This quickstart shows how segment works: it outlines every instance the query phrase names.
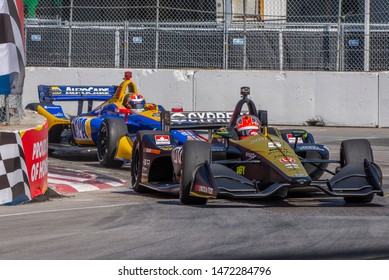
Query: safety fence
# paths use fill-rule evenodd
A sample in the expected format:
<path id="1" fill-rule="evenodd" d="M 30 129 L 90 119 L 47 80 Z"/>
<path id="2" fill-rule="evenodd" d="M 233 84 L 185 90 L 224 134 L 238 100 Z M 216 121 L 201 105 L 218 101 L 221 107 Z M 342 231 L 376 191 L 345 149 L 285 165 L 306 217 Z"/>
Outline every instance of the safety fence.
<path id="1" fill-rule="evenodd" d="M 372 1 L 368 0 L 325 0 L 321 1 L 275 0 L 146 0 L 133 2 L 120 0 L 106 1 L 80 0 L 25 0 L 27 15 L 25 26 L 28 66 L 64 67 L 141 68 L 168 69 L 179 68 L 224 69 L 316 70 L 327 71 L 388 71 L 389 29 L 389 0 Z"/>

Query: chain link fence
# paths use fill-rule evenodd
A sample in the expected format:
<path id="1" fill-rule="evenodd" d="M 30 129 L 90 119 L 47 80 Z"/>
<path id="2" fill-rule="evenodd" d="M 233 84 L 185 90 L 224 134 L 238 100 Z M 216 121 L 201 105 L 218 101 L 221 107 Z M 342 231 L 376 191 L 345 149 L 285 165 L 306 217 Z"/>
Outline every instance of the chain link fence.
<path id="1" fill-rule="evenodd" d="M 11 94 L 7 95 L 0 95 L 0 129 L 2 125 L 3 126 L 9 126 L 16 125 L 20 124 L 23 117 L 22 102 L 22 95 L 20 94 Z"/>
<path id="2" fill-rule="evenodd" d="M 136 68 L 174 69 L 181 68 L 216 69 L 316 70 L 321 71 L 389 71 L 389 0 L 372 1 L 368 0 L 207 0 L 142 0 L 136 1 L 114 0 L 109 1 L 93 0 L 25 0 L 26 15 L 25 28 L 27 59 L 27 66 L 67 67 Z"/>

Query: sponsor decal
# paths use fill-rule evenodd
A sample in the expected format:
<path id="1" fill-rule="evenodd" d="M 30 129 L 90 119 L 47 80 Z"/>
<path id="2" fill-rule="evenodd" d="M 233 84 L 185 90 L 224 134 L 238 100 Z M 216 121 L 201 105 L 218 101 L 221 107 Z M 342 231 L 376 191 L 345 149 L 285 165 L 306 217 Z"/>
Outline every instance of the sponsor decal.
<path id="1" fill-rule="evenodd" d="M 52 86 L 51 89 L 52 94 L 78 95 L 84 94 L 97 95 L 110 95 L 110 88 L 108 87 L 97 87 L 89 86 L 91 87 L 73 86 L 60 87 L 58 86 Z"/>
<path id="2" fill-rule="evenodd" d="M 51 115 L 54 115 L 52 116 L 59 117 L 64 117 L 64 114 L 60 112 L 57 113 Z"/>
<path id="3" fill-rule="evenodd" d="M 81 93 L 95 95 L 105 95 L 109 93 L 109 88 L 107 87 L 103 88 L 87 87 L 66 87 L 66 94 L 77 94 Z"/>
<path id="4" fill-rule="evenodd" d="M 150 159 L 144 159 L 143 162 L 144 167 L 145 166 L 149 166 L 150 164 Z"/>
<path id="5" fill-rule="evenodd" d="M 246 167 L 242 165 L 241 166 L 237 166 L 236 171 L 236 173 L 240 175 L 244 175 L 245 173 L 245 169 Z"/>
<path id="6" fill-rule="evenodd" d="M 246 155 L 245 153 L 246 157 L 251 158 L 255 158 L 256 156 L 256 154 L 254 153 L 246 152 Z"/>
<path id="7" fill-rule="evenodd" d="M 21 133 L 21 137 L 26 163 L 30 186 L 31 196 L 33 198 L 40 195 L 46 191 L 48 187 L 47 181 L 48 177 L 48 124 L 47 120 L 43 126 L 35 129 L 31 129 Z"/>
<path id="8" fill-rule="evenodd" d="M 173 113 L 171 116 L 171 122 L 185 122 L 206 123 L 227 123 L 231 120 L 232 112 L 192 112 L 186 113 L 180 112 L 178 113 Z"/>
<path id="9" fill-rule="evenodd" d="M 165 145 L 170 144 L 170 136 L 168 135 L 155 135 L 155 141 L 157 145 Z"/>
<path id="10" fill-rule="evenodd" d="M 214 152 L 221 152 L 226 151 L 225 147 L 221 145 L 216 145 L 216 144 L 212 146 L 211 145 L 211 150 Z"/>
<path id="11" fill-rule="evenodd" d="M 251 140 L 250 144 L 252 144 L 262 141 L 266 140 L 266 138 L 264 137 L 260 137 L 256 138 L 252 140 Z"/>
<path id="12" fill-rule="evenodd" d="M 144 147 L 143 152 L 153 154 L 159 155 L 161 152 L 160 150 L 149 148 L 145 148 Z"/>
<path id="13" fill-rule="evenodd" d="M 286 162 L 291 163 L 295 163 L 296 161 L 294 158 L 286 157 L 282 158 L 280 160 L 281 163 L 288 163 Z"/>
<path id="14" fill-rule="evenodd" d="M 285 164 L 285 167 L 289 169 L 294 168 L 294 169 L 298 169 L 299 167 L 299 165 L 297 164 L 291 163 L 287 163 L 289 164 Z"/>
<path id="15" fill-rule="evenodd" d="M 73 130 L 74 138 L 77 139 L 88 139 L 90 138 L 87 131 L 87 126 L 91 125 L 90 124 L 90 119 L 88 118 L 77 118 L 72 125 L 73 125 Z"/>
<path id="16" fill-rule="evenodd" d="M 183 151 L 182 146 L 178 147 L 177 147 L 173 149 L 172 154 L 172 159 L 174 164 L 181 164 L 182 152 Z"/>
<path id="17" fill-rule="evenodd" d="M 270 142 L 266 145 L 268 145 L 268 148 L 272 149 L 273 148 L 281 148 L 282 146 L 283 145 L 279 142 Z"/>
<path id="18" fill-rule="evenodd" d="M 299 150 L 308 151 L 326 151 L 326 149 L 313 145 L 302 145 L 304 146 L 299 146 L 298 148 Z"/>
<path id="19" fill-rule="evenodd" d="M 31 170 L 30 177 L 32 182 L 39 180 L 48 175 L 48 165 L 47 156 L 48 146 L 47 139 L 43 139 L 45 140 L 35 142 L 33 143 L 32 156 L 32 162 L 36 161 L 36 163 L 32 165 Z"/>
<path id="20" fill-rule="evenodd" d="M 171 150 L 169 151 L 173 150 L 174 146 L 175 145 L 165 145 L 158 147 L 162 149 L 163 150 L 167 150 L 167 151 Z"/>
<path id="21" fill-rule="evenodd" d="M 197 185 L 197 183 L 194 187 L 194 188 L 196 192 L 205 193 L 211 195 L 213 194 L 213 189 L 209 187 L 201 185 Z"/>

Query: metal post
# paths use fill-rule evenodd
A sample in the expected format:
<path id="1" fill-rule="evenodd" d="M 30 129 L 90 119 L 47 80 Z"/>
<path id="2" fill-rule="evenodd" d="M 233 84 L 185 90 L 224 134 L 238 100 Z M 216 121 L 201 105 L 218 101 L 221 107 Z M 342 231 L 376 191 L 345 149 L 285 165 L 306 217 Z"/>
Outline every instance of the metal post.
<path id="1" fill-rule="evenodd" d="M 364 40 L 364 71 L 370 71 L 370 0 L 365 0 L 365 11 Z"/>
<path id="2" fill-rule="evenodd" d="M 246 31 L 246 0 L 244 0 L 243 3 L 244 22 L 244 26 L 243 43 L 243 70 L 247 69 L 246 68 L 247 56 L 247 51 L 246 38 L 247 40 Z"/>
<path id="3" fill-rule="evenodd" d="M 72 28 L 73 12 L 73 8 L 74 0 L 71 0 L 70 3 L 70 8 L 69 25 L 69 36 L 68 53 L 68 67 L 71 67 L 71 63 L 72 47 Z"/>
<path id="4" fill-rule="evenodd" d="M 339 0 L 338 15 L 338 30 L 337 51 L 336 70 L 339 71 L 340 71 L 341 67 L 340 66 L 341 62 L 340 61 L 341 53 L 343 50 L 341 49 L 343 44 L 342 42 L 341 44 L 341 33 L 342 15 L 342 0 Z"/>
<path id="5" fill-rule="evenodd" d="M 126 68 L 128 68 L 128 60 L 129 62 L 128 54 L 129 36 L 129 25 L 128 21 L 125 21 L 124 30 L 124 44 L 123 48 L 124 56 L 124 63 L 123 67 Z"/>
<path id="6" fill-rule="evenodd" d="M 283 32 L 281 28 L 279 31 L 279 58 L 280 62 L 279 63 L 279 67 L 282 72 L 283 69 L 283 60 L 284 56 L 283 51 Z"/>
<path id="7" fill-rule="evenodd" d="M 6 123 L 7 126 L 11 125 L 10 124 L 10 119 L 9 104 L 9 94 L 5 94 L 4 98 L 5 106 Z"/>
<path id="8" fill-rule="evenodd" d="M 224 53 L 223 52 L 224 58 L 223 56 L 224 62 L 224 69 L 228 69 L 229 53 L 229 43 L 228 45 L 229 39 L 229 35 L 228 30 L 231 23 L 232 11 L 231 4 L 231 0 L 224 0 L 225 4 L 224 15 Z"/>
<path id="9" fill-rule="evenodd" d="M 227 47 L 227 42 L 228 42 L 226 37 L 227 35 L 227 24 L 226 7 L 226 1 L 228 1 L 229 0 L 224 0 L 223 11 L 224 20 L 223 27 L 223 69 L 227 69 L 226 65 Z"/>
<path id="10" fill-rule="evenodd" d="M 118 29 L 115 32 L 115 68 L 119 68 L 120 66 L 120 33 Z"/>
<path id="11" fill-rule="evenodd" d="M 155 69 L 158 69 L 159 51 L 159 16 L 160 2 L 161 1 L 157 0 L 156 13 L 156 40 L 155 59 Z"/>

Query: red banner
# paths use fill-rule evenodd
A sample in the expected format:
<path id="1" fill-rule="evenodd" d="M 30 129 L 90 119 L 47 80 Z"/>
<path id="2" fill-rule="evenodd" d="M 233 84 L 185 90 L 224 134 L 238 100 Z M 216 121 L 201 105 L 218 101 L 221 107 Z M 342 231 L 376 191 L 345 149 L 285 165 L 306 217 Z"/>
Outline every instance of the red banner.
<path id="1" fill-rule="evenodd" d="M 46 192 L 48 187 L 48 122 L 46 121 L 44 125 L 22 132 L 21 135 L 23 146 L 30 185 L 31 198 L 38 196 Z"/>

